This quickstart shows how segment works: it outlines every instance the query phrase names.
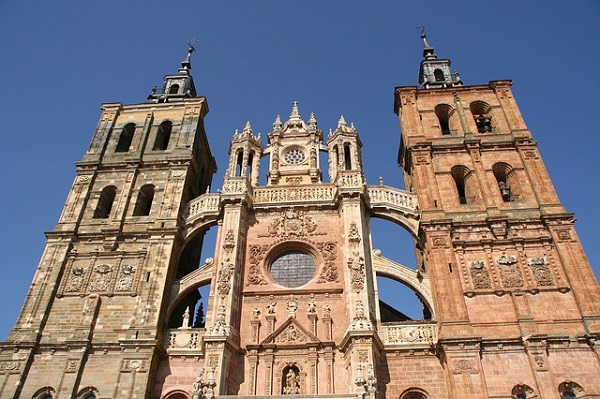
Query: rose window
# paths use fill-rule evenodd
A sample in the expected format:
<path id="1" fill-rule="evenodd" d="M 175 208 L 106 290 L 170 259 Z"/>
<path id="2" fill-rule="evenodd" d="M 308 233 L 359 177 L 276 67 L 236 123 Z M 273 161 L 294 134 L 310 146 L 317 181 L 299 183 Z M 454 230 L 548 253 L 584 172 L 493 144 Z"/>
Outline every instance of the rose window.
<path id="1" fill-rule="evenodd" d="M 294 165 L 300 164 L 304 162 L 306 158 L 304 152 L 299 148 L 292 148 L 284 153 L 283 156 L 285 162 L 289 164 Z"/>

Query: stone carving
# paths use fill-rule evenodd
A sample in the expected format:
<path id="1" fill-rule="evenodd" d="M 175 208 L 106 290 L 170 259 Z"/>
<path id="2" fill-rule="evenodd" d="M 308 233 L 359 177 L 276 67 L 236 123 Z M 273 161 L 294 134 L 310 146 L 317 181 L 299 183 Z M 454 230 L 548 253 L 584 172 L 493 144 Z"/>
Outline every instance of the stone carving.
<path id="1" fill-rule="evenodd" d="M 331 282 L 338 282 L 338 272 L 336 264 L 333 262 L 337 257 L 337 247 L 335 242 L 325 242 L 323 243 L 317 243 L 316 246 L 320 250 L 325 262 L 323 269 L 317 281 L 318 284 L 326 283 Z"/>
<path id="2" fill-rule="evenodd" d="M 497 261 L 500 266 L 501 271 L 502 275 L 502 280 L 504 287 L 508 288 L 512 288 L 523 287 L 524 282 L 519 266 L 518 266 L 516 257 L 512 256 L 507 256 L 505 255 L 500 258 Z"/>
<path id="3" fill-rule="evenodd" d="M 226 234 L 224 239 L 223 248 L 226 252 L 230 253 L 233 249 L 235 246 L 235 240 L 234 233 L 232 229 L 229 229 Z"/>
<path id="4" fill-rule="evenodd" d="M 363 289 L 365 280 L 365 276 L 364 269 L 365 271 L 364 262 L 364 258 L 356 251 L 353 252 L 354 257 L 348 258 L 348 266 L 351 272 L 351 281 L 353 288 L 359 291 Z"/>
<path id="5" fill-rule="evenodd" d="M 267 313 L 270 314 L 275 314 L 276 312 L 276 302 L 272 301 L 266 306 L 267 310 Z"/>
<path id="6" fill-rule="evenodd" d="M 130 265 L 126 265 L 121 268 L 120 273 L 115 286 L 115 291 L 119 292 L 126 291 L 133 291 L 134 280 L 136 268 Z"/>
<path id="7" fill-rule="evenodd" d="M 324 317 L 330 317 L 331 315 L 331 308 L 329 304 L 327 302 L 323 307 L 323 313 Z"/>
<path id="8" fill-rule="evenodd" d="M 260 308 L 256 307 L 255 306 L 252 310 L 252 320 L 258 320 L 261 312 L 260 313 Z"/>
<path id="9" fill-rule="evenodd" d="M 197 332 L 191 329 L 170 329 L 168 349 L 197 349 L 199 345 L 200 337 L 200 333 Z"/>
<path id="10" fill-rule="evenodd" d="M 455 371 L 468 371 L 475 370 L 476 366 L 474 360 L 468 359 L 460 359 L 462 360 L 457 360 L 453 361 L 453 367 Z"/>
<path id="11" fill-rule="evenodd" d="M 290 315 L 290 316 L 295 317 L 295 314 L 298 308 L 298 304 L 296 300 L 294 299 L 290 299 L 287 303 L 287 309 Z"/>
<path id="12" fill-rule="evenodd" d="M 263 285 L 268 284 L 262 273 L 260 269 L 260 263 L 263 259 L 266 251 L 269 247 L 268 245 L 251 245 L 249 251 L 249 268 L 248 272 L 247 285 Z"/>
<path id="13" fill-rule="evenodd" d="M 71 269 L 71 274 L 68 278 L 68 281 L 65 288 L 65 292 L 78 292 L 83 290 L 83 286 L 85 274 L 85 269 L 81 267 L 75 267 Z"/>
<path id="14" fill-rule="evenodd" d="M 559 230 L 557 233 L 559 239 L 562 240 L 570 240 L 571 238 L 570 232 L 567 230 Z"/>
<path id="15" fill-rule="evenodd" d="M 314 301 L 310 301 L 307 306 L 307 310 L 309 314 L 312 314 L 316 313 L 316 307 L 317 307 L 315 302 Z"/>
<path id="16" fill-rule="evenodd" d="M 273 221 L 267 228 L 267 234 L 259 234 L 258 237 L 274 237 L 278 236 L 285 237 L 296 237 L 311 236 L 324 235 L 325 233 L 316 232 L 318 226 L 313 222 L 311 217 L 307 216 L 304 216 L 303 212 L 290 208 L 282 213 L 282 216 Z"/>
<path id="17" fill-rule="evenodd" d="M 407 344 L 430 343 L 434 341 L 435 333 L 435 325 L 432 324 L 428 325 L 415 324 L 417 325 L 396 325 L 398 326 L 391 325 L 385 327 L 385 342 L 395 344 Z"/>
<path id="18" fill-rule="evenodd" d="M 2 361 L 4 362 L 0 362 L 0 372 L 12 371 L 16 371 L 19 370 L 20 366 L 19 362 L 15 361 Z"/>
<path id="19" fill-rule="evenodd" d="M 358 353 L 358 361 L 362 363 L 366 363 L 368 360 L 368 351 L 364 350 L 360 350 L 356 353 Z"/>
<path id="20" fill-rule="evenodd" d="M 534 258 L 529 260 L 529 266 L 531 267 L 535 281 L 537 286 L 553 286 L 554 284 L 552 274 L 544 258 Z"/>
<path id="21" fill-rule="evenodd" d="M 222 265 L 220 270 L 218 274 L 217 285 L 217 290 L 220 294 L 224 296 L 229 294 L 231 287 L 231 283 L 230 281 L 233 274 L 234 266 L 235 265 L 228 263 L 230 258 L 226 258 Z"/>
<path id="22" fill-rule="evenodd" d="M 94 292 L 107 292 L 111 290 L 112 275 L 113 267 L 106 264 L 96 265 L 93 269 L 93 273 L 90 279 L 88 286 L 89 291 Z"/>
<path id="23" fill-rule="evenodd" d="M 352 222 L 350 226 L 350 231 L 348 237 L 348 241 L 354 243 L 358 243 L 362 240 L 359 233 L 358 228 L 355 222 Z"/>
<path id="24" fill-rule="evenodd" d="M 224 305 L 219 305 L 216 316 L 215 323 L 211 327 L 209 331 L 209 335 L 220 335 L 229 336 L 229 329 L 226 323 L 226 309 Z"/>
<path id="25" fill-rule="evenodd" d="M 371 321 L 366 316 L 362 300 L 356 300 L 355 315 L 350 327 L 351 330 L 374 330 L 373 325 Z"/>
<path id="26" fill-rule="evenodd" d="M 477 261 L 475 262 L 471 262 L 470 272 L 471 274 L 473 285 L 475 289 L 487 289 L 491 288 L 491 282 L 489 274 L 487 270 L 483 261 Z"/>
<path id="27" fill-rule="evenodd" d="M 282 392 L 283 395 L 291 395 L 300 394 L 300 389 L 299 376 L 297 372 L 294 368 L 290 368 L 287 373 L 285 377 L 285 385 Z"/>

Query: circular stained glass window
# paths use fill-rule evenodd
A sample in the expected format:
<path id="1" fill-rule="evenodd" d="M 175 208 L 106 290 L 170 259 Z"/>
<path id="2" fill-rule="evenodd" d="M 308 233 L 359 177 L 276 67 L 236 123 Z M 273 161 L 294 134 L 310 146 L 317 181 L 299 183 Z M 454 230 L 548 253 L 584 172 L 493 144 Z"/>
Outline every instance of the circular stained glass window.
<path id="1" fill-rule="evenodd" d="M 294 288 L 299 287 L 309 282 L 315 274 L 316 266 L 314 259 L 310 254 L 300 251 L 288 251 L 277 257 L 271 266 L 270 272 L 273 279 L 279 285 L 290 288 Z"/>
<path id="2" fill-rule="evenodd" d="M 306 158 L 304 152 L 299 148 L 294 148 L 287 150 L 283 155 L 283 157 L 286 163 L 296 165 L 296 164 L 300 164 L 304 162 Z"/>

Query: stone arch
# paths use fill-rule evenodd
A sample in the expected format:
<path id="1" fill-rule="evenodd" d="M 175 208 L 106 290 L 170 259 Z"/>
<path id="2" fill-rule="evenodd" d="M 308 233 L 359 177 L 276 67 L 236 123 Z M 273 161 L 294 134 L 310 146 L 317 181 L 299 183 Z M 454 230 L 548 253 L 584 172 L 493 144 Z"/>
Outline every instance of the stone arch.
<path id="1" fill-rule="evenodd" d="M 176 389 L 165 394 L 162 398 L 165 399 L 190 399 L 190 396 L 187 392 L 180 389 Z"/>
<path id="2" fill-rule="evenodd" d="M 400 399 L 427 399 L 429 398 L 429 394 L 424 390 L 420 388 L 415 387 L 411 387 L 403 391 L 400 396 Z"/>
<path id="3" fill-rule="evenodd" d="M 381 276 L 390 278 L 403 284 L 414 291 L 421 300 L 423 304 L 429 311 L 432 319 L 435 319 L 435 310 L 433 306 L 433 302 L 429 279 L 429 277 L 421 273 L 382 256 L 378 250 L 373 250 L 372 262 L 373 268 L 376 274 Z"/>
<path id="4" fill-rule="evenodd" d="M 32 399 L 41 399 L 54 398 L 55 393 L 56 393 L 54 388 L 50 386 L 46 386 L 44 387 L 39 389 L 33 394 Z"/>
<path id="5" fill-rule="evenodd" d="M 211 283 L 214 263 L 213 258 L 207 258 L 204 264 L 198 268 L 180 279 L 175 281 L 173 288 L 171 292 L 171 296 L 166 314 L 167 315 L 166 320 L 171 320 L 173 313 L 181 302 L 184 299 L 202 286 Z"/>

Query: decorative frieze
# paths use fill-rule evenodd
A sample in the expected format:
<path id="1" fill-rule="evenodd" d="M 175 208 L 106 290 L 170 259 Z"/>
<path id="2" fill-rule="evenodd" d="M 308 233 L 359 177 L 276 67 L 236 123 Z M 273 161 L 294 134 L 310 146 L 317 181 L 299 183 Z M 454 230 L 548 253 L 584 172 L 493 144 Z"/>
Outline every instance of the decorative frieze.
<path id="1" fill-rule="evenodd" d="M 336 188 L 332 185 L 320 185 L 318 186 L 302 186 L 263 188 L 258 188 L 254 189 L 254 203 L 257 205 L 268 203 L 295 202 L 309 201 L 324 201 L 333 202 L 336 192 Z"/>
<path id="2" fill-rule="evenodd" d="M 382 325 L 383 329 L 382 334 L 385 344 L 404 345 L 429 344 L 433 343 L 436 339 L 436 333 L 435 331 L 436 323 L 430 324 L 413 324 L 391 325 Z"/>

